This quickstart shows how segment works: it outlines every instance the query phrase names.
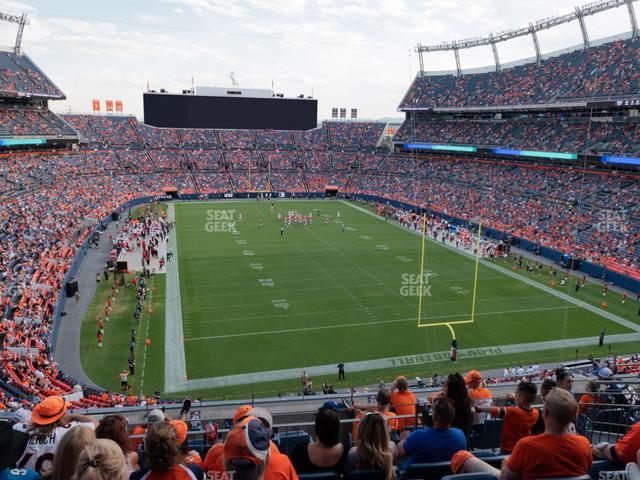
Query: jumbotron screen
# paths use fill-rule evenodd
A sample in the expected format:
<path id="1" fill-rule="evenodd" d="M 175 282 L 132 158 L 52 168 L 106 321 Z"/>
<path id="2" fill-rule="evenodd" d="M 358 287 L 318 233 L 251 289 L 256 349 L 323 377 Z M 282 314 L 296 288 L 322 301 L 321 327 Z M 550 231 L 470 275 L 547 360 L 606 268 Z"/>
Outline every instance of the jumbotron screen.
<path id="1" fill-rule="evenodd" d="M 317 127 L 317 99 L 232 97 L 228 96 L 205 96 L 189 94 L 150 93 L 144 93 L 144 122 L 148 125 L 159 127 L 182 128 L 252 129 L 297 130 L 309 130 Z"/>

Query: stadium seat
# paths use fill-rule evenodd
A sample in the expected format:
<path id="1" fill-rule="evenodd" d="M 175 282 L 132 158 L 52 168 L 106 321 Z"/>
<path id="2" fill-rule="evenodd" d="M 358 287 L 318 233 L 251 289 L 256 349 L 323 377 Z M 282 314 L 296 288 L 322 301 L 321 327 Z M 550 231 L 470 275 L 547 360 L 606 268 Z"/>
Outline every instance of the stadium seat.
<path id="1" fill-rule="evenodd" d="M 489 473 L 465 473 L 467 474 L 462 474 L 448 475 L 441 478 L 441 480 L 494 480 L 497 478 Z"/>
<path id="2" fill-rule="evenodd" d="M 337 480 L 341 478 L 340 473 L 336 472 L 320 472 L 322 473 L 300 474 L 298 476 L 299 480 Z"/>
<path id="3" fill-rule="evenodd" d="M 345 480 L 385 480 L 385 476 L 383 471 L 379 470 L 354 470 L 345 475 Z"/>
<path id="4" fill-rule="evenodd" d="M 488 419 L 482 424 L 473 425 L 471 429 L 470 438 L 470 442 L 471 448 L 481 450 L 492 449 L 494 450 L 499 448 L 500 440 L 503 424 L 503 420 L 499 419 Z"/>
<path id="5" fill-rule="evenodd" d="M 427 463 L 415 464 L 411 464 L 406 470 L 401 473 L 401 480 L 416 480 L 441 478 L 441 477 L 452 474 L 450 461 L 444 462 Z"/>
<path id="6" fill-rule="evenodd" d="M 310 435 L 306 432 L 302 430 L 293 430 L 285 432 L 279 434 L 279 438 L 278 447 L 281 453 L 288 455 L 290 455 L 294 448 L 298 443 L 310 443 Z"/>

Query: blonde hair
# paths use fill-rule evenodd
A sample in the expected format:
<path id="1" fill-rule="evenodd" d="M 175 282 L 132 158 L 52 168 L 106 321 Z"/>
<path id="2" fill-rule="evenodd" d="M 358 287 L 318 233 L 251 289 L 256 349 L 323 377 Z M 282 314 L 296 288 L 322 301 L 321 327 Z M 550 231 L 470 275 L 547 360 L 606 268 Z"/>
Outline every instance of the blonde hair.
<path id="1" fill-rule="evenodd" d="M 394 480 L 396 476 L 393 464 L 394 460 L 394 456 L 390 449 L 389 445 L 390 439 L 388 429 L 384 417 L 378 413 L 372 413 L 365 416 L 358 425 L 356 443 L 356 450 L 358 461 L 358 468 L 365 469 L 381 470 L 384 474 L 385 480 Z"/>
<path id="2" fill-rule="evenodd" d="M 82 450 L 96 439 L 94 431 L 90 428 L 83 426 L 75 426 L 64 434 L 58 446 L 53 462 L 53 467 L 51 476 L 51 480 L 67 480 L 73 477 L 76 467 L 78 458 Z"/>
<path id="3" fill-rule="evenodd" d="M 546 397 L 545 402 L 545 412 L 557 422 L 561 425 L 565 426 L 575 420 L 578 409 L 578 404 L 574 397 L 567 391 L 558 387 L 552 390 Z"/>
<path id="4" fill-rule="evenodd" d="M 91 444 L 85 447 L 80 456 L 75 474 L 74 480 L 126 480 L 130 477 L 126 464 L 124 455 L 120 447 L 113 440 L 107 439 L 97 439 Z"/>

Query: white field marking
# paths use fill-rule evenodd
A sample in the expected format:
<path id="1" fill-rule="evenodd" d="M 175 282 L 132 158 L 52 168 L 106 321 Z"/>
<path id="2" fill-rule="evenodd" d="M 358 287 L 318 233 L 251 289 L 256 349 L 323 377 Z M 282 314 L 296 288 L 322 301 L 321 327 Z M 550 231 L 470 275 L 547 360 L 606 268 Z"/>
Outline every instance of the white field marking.
<path id="1" fill-rule="evenodd" d="M 385 324 L 402 323 L 411 321 L 415 321 L 415 317 L 408 318 L 368 322 L 364 322 L 310 327 L 276 330 L 263 331 L 201 337 L 185 338 L 185 341 L 199 341 L 261 335 L 268 335 L 297 332 L 314 331 L 332 329 L 347 328 Z M 561 307 L 555 307 L 535 308 L 512 310 L 508 310 L 478 313 L 474 314 L 477 316 L 483 316 L 530 312 L 539 311 L 548 311 L 572 308 L 580 308 L 576 306 L 563 306 Z M 444 315 L 429 317 L 433 320 L 465 317 L 466 314 L 457 314 L 453 315 Z"/>
<path id="2" fill-rule="evenodd" d="M 185 325 L 211 324 L 224 323 L 277 318 L 272 315 L 265 315 L 261 316 L 244 316 L 236 318 L 226 316 L 220 319 L 197 321 L 183 320 Z M 350 297 L 345 297 L 338 299 L 334 297 L 329 297 L 325 299 L 318 299 L 298 300 L 296 304 L 314 303 L 328 301 L 332 299 L 341 301 L 358 299 L 377 298 L 381 295 L 377 294 L 375 295 L 364 295 L 352 298 Z M 292 314 L 295 316 L 314 315 L 318 315 L 322 316 L 331 313 L 337 313 L 353 311 L 359 311 L 359 308 L 353 309 L 342 308 L 334 310 L 308 311 Z M 367 308 L 383 310 L 386 309 L 415 308 L 415 305 L 397 304 L 392 305 L 372 306 Z M 468 300 L 450 300 L 442 302 L 430 302 L 430 305 L 445 305 L 468 304 Z M 227 309 L 229 305 L 217 306 L 201 307 L 196 309 L 197 312 L 211 312 L 220 309 Z M 508 300 L 512 300 L 519 305 L 521 299 L 534 299 L 539 297 L 521 297 L 515 298 L 513 297 Z M 563 305 L 552 305 L 543 308 L 573 308 L 574 306 L 565 304 Z M 246 308 L 263 306 L 264 302 L 249 304 L 241 304 Z M 483 299 L 482 302 L 493 302 L 495 298 Z M 184 311 L 189 311 L 186 307 Z"/>
<path id="3" fill-rule="evenodd" d="M 170 391 L 174 386 L 179 385 L 186 381 L 186 365 L 182 316 L 181 307 L 178 248 L 176 231 L 177 225 L 170 232 L 168 237 L 174 255 L 171 261 L 167 263 L 165 307 L 165 358 L 164 381 L 165 391 Z M 169 221 L 175 221 L 174 203 L 168 203 L 167 214 Z"/>
<path id="4" fill-rule="evenodd" d="M 150 315 L 147 308 L 147 318 L 145 335 L 144 340 L 144 350 L 142 368 L 141 373 L 141 377 L 140 392 L 143 392 L 144 386 L 144 380 L 148 347 L 145 339 L 149 338 L 149 329 L 151 321 Z M 151 277 L 151 289 L 149 292 L 149 307 L 153 306 L 152 305 L 153 293 L 152 291 L 155 277 Z M 165 240 L 166 243 L 166 237 Z"/>
<path id="5" fill-rule="evenodd" d="M 268 279 L 258 279 L 258 283 L 259 282 L 261 286 L 264 286 L 272 288 L 275 286 L 275 282 L 270 278 L 266 278 Z"/>
<path id="6" fill-rule="evenodd" d="M 379 286 L 383 287 L 388 285 L 391 282 L 384 282 L 378 281 L 378 283 L 369 284 L 363 283 L 348 285 L 302 288 L 298 289 L 288 288 L 288 291 L 294 292 L 311 291 L 321 291 L 339 289 L 343 287 L 350 288 Z M 212 293 L 210 294 L 195 294 L 183 295 L 183 298 L 190 300 L 201 298 L 228 297 L 239 295 L 238 293 Z M 239 287 L 245 287 L 247 282 L 235 284 L 209 284 L 202 287 L 205 290 L 213 290 L 225 286 L 230 287 L 234 286 Z M 289 279 L 279 282 L 283 285 L 292 284 L 297 284 L 306 279 Z M 443 286 L 449 283 L 459 282 L 465 279 L 452 279 L 452 281 L 433 283 L 433 285 Z M 537 295 L 528 295 L 519 297 L 511 296 L 508 298 L 535 298 L 547 296 L 541 293 Z M 242 291 L 241 296 L 262 295 L 260 291 L 246 292 Z M 494 290 L 509 289 L 509 285 L 495 287 Z M 316 276 L 307 280 L 318 280 Z M 495 297 L 484 297 L 487 298 L 493 298 L 497 299 L 502 297 L 497 296 Z M 486 280 L 494 278 L 492 277 L 485 277 Z M 498 279 L 503 277 L 495 277 Z M 359 278 L 357 277 L 349 277 L 352 278 Z"/>
<path id="7" fill-rule="evenodd" d="M 592 305 L 546 286 L 518 274 L 486 260 L 481 258 L 479 262 L 483 265 L 536 288 L 567 302 L 586 309 L 602 317 L 612 321 L 633 331 L 640 332 L 640 325 L 625 319 L 608 311 L 603 310 Z M 465 256 L 475 259 L 477 257 L 472 253 L 461 250 L 449 245 L 437 242 L 428 237 L 428 241 L 432 242 Z M 344 204 L 363 212 L 384 222 L 383 218 L 356 205 L 340 200 Z M 411 230 L 392 221 L 391 224 L 405 231 L 421 236 L 421 232 Z"/>
<path id="8" fill-rule="evenodd" d="M 390 249 L 390 247 L 384 244 L 379 244 L 375 246 L 377 247 L 375 248 L 386 251 Z"/>
<path id="9" fill-rule="evenodd" d="M 335 374 L 335 363 L 315 366 L 300 365 L 295 368 L 195 379 L 169 386 L 165 385 L 165 391 L 172 393 L 201 390 L 220 387 L 232 386 L 299 378 L 301 371 L 304 370 L 312 377 Z M 489 357 L 517 353 L 596 345 L 597 338 L 593 337 L 537 342 L 480 348 L 462 349 L 458 351 L 458 359 Z M 436 362 L 449 361 L 450 351 L 415 354 L 345 363 L 347 372 L 355 372 L 378 369 L 405 367 L 409 365 L 424 365 Z M 640 334 L 636 333 L 609 335 L 606 340 L 614 343 L 640 341 Z"/>
<path id="10" fill-rule="evenodd" d="M 398 256 L 395 258 L 399 260 L 403 263 L 411 263 L 412 261 L 412 259 L 408 257 L 404 256 Z M 426 273 L 428 273 L 427 271 Z"/>
<path id="11" fill-rule="evenodd" d="M 251 263 L 249 264 L 252 269 L 261 271 L 264 267 L 263 268 L 263 264 L 258 262 L 259 263 Z"/>
<path id="12" fill-rule="evenodd" d="M 456 286 L 449 287 L 450 290 L 460 295 L 467 295 L 471 292 L 467 289 L 463 289 L 465 288 L 457 286 Z"/>
<path id="13" fill-rule="evenodd" d="M 288 310 L 289 304 L 290 303 L 287 303 L 286 299 L 280 299 L 276 300 L 271 300 L 272 305 L 276 308 L 278 308 Z"/>
<path id="14" fill-rule="evenodd" d="M 362 235 L 359 237 L 363 240 L 371 240 L 371 237 L 367 235 Z"/>
<path id="15" fill-rule="evenodd" d="M 255 255 L 254 251 L 250 250 L 243 250 L 243 252 L 242 252 L 244 256 L 253 256 Z"/>
<path id="16" fill-rule="evenodd" d="M 236 244 L 241 245 L 246 245 L 247 243 L 247 241 L 242 239 L 237 239 L 236 242 Z"/>

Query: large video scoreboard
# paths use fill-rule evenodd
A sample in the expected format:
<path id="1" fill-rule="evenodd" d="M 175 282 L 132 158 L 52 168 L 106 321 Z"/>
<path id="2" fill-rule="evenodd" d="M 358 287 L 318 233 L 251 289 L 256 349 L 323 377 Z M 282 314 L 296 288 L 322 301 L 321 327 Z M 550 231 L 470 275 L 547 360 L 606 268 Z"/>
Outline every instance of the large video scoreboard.
<path id="1" fill-rule="evenodd" d="M 191 93 L 179 94 L 148 92 L 143 94 L 144 106 L 144 122 L 148 125 L 159 127 L 188 128 L 253 129 L 298 130 L 309 130 L 317 127 L 317 100 L 309 98 L 256 97 L 235 95 L 200 95 Z"/>

